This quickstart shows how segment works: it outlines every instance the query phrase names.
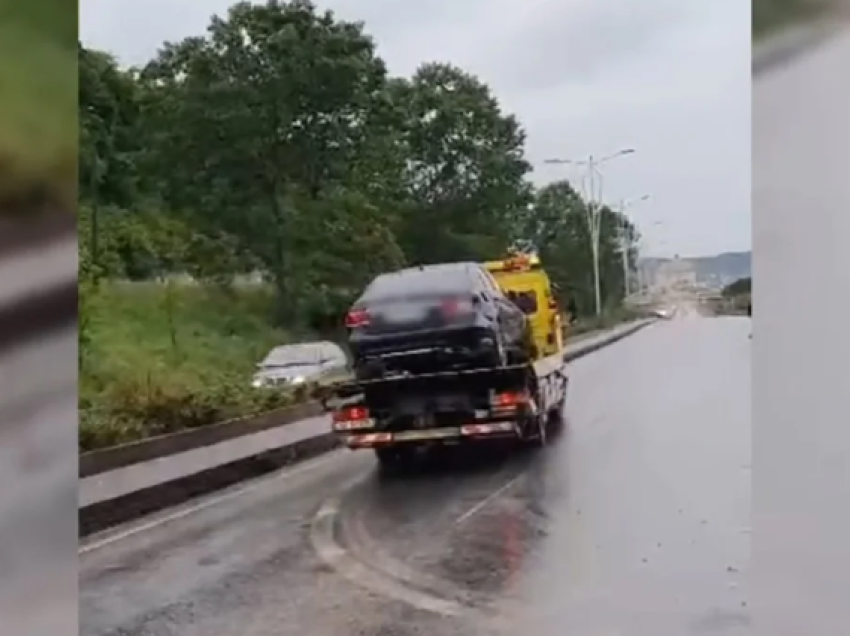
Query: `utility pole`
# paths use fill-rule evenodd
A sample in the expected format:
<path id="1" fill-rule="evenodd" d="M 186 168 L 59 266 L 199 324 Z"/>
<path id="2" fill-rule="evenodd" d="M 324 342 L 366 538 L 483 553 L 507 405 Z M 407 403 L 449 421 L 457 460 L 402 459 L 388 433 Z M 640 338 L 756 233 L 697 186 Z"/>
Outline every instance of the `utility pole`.
<path id="1" fill-rule="evenodd" d="M 580 166 L 586 170 L 585 177 L 582 181 L 582 195 L 585 201 L 586 221 L 589 232 L 594 282 L 595 304 L 596 316 L 602 315 L 602 301 L 599 254 L 600 248 L 600 239 L 602 202 L 602 174 L 599 168 L 601 164 L 621 156 L 635 153 L 634 148 L 626 148 L 597 160 L 592 154 L 583 160 L 575 160 L 556 158 L 544 160 L 545 164 L 568 165 Z"/>

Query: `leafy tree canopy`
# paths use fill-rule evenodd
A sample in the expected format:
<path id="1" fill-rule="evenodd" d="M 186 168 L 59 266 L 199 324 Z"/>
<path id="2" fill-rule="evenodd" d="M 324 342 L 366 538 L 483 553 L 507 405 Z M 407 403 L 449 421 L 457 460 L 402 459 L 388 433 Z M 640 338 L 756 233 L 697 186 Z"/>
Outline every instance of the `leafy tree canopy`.
<path id="1" fill-rule="evenodd" d="M 273 283 L 280 301 L 276 320 L 288 325 L 337 314 L 375 273 L 414 263 L 496 259 L 517 242 L 536 248 L 563 296 L 572 295 L 583 313 L 593 312 L 593 282 L 586 202 L 567 181 L 536 188 L 530 181 L 524 130 L 481 79 L 447 63 L 424 63 L 412 77 L 391 77 L 364 25 L 345 21 L 305 0 L 270 0 L 263 4 L 239 2 L 224 16 L 212 18 L 204 34 L 164 45 L 154 59 L 137 69 L 121 69 L 108 53 L 79 46 L 81 249 L 85 276 L 145 279 L 180 272 L 225 286 L 236 274 L 257 271 Z M 624 231 L 632 246 L 637 234 L 618 213 L 603 207 L 600 244 L 601 276 L 605 298 L 620 299 L 623 288 L 620 237 Z"/>

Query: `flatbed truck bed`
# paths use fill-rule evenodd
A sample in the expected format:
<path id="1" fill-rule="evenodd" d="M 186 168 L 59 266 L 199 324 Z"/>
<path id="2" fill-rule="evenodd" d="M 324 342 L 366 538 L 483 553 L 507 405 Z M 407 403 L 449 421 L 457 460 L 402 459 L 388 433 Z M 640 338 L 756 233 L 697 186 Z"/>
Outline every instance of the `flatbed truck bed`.
<path id="1" fill-rule="evenodd" d="M 382 464 L 398 463 L 408 458 L 412 453 L 468 444 L 478 444 L 496 440 L 509 440 L 536 446 L 545 445 L 552 429 L 560 425 L 568 387 L 568 380 L 562 354 L 555 354 L 528 364 L 394 376 L 371 380 L 352 380 L 333 386 L 325 405 L 332 414 L 332 430 L 350 449 L 373 449 Z"/>

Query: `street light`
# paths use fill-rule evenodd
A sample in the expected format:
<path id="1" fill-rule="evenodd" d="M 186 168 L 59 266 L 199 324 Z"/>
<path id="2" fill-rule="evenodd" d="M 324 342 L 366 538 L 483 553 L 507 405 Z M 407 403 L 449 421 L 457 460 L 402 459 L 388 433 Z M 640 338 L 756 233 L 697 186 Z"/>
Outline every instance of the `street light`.
<path id="1" fill-rule="evenodd" d="M 601 189 L 602 174 L 599 168 L 601 164 L 622 156 L 632 154 L 636 152 L 634 148 L 626 148 L 598 159 L 592 155 L 582 160 L 555 158 L 545 159 L 544 163 L 552 165 L 572 165 L 585 167 L 587 171 L 586 178 L 589 184 L 589 188 L 585 188 L 582 181 L 582 188 L 586 204 L 586 219 L 590 235 L 593 266 L 596 315 L 600 315 L 602 310 L 599 252 L 600 231 L 601 225 L 602 194 Z"/>
<path id="2" fill-rule="evenodd" d="M 624 281 L 624 297 L 628 297 L 631 291 L 629 258 L 628 254 L 629 248 L 629 238 L 627 234 L 628 218 L 625 211 L 634 204 L 648 200 L 650 197 L 649 193 L 639 197 L 621 201 L 618 207 L 618 211 L 621 217 L 620 237 L 620 242 Z"/>
<path id="3" fill-rule="evenodd" d="M 644 292 L 649 288 L 649 284 L 646 265 L 641 262 L 645 260 L 641 256 L 642 253 L 646 253 L 649 242 L 646 236 L 642 236 L 637 244 L 638 259 L 635 265 L 636 270 L 638 287 L 639 291 Z M 650 227 L 659 227 L 664 225 L 663 221 L 655 219 L 649 223 Z"/>

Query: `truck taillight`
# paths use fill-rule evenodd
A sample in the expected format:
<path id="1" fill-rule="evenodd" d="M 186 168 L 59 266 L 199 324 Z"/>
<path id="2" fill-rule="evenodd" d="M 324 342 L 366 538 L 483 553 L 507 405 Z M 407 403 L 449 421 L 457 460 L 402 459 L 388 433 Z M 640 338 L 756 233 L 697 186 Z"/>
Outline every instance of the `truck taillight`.
<path id="1" fill-rule="evenodd" d="M 522 392 L 505 392 L 497 394 L 493 397 L 492 404 L 495 407 L 501 408 L 510 407 L 515 407 L 528 401 L 528 397 L 526 393 Z"/>
<path id="2" fill-rule="evenodd" d="M 366 310 L 356 309 L 351 311 L 346 315 L 345 324 L 346 328 L 352 329 L 367 326 L 369 325 L 370 319 L 368 312 Z"/>
<path id="3" fill-rule="evenodd" d="M 338 410 L 333 413 L 333 419 L 335 422 L 346 421 L 355 421 L 368 420 L 370 415 L 367 408 L 360 406 L 355 406 L 351 407 L 348 407 Z"/>

